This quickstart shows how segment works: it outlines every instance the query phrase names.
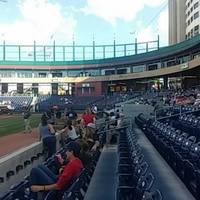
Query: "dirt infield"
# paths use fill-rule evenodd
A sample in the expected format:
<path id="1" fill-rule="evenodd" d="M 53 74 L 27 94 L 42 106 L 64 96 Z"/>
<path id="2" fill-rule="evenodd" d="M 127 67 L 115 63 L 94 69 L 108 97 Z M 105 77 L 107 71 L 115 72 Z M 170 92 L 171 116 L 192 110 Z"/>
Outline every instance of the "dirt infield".
<path id="1" fill-rule="evenodd" d="M 39 136 L 38 129 L 36 128 L 32 130 L 32 133 L 28 134 L 29 133 L 25 134 L 22 132 L 21 132 L 14 134 L 8 135 L 0 138 L 0 158 L 8 154 L 12 153 L 17 150 L 19 150 L 19 149 L 27 146 L 37 141 L 39 141 Z"/>

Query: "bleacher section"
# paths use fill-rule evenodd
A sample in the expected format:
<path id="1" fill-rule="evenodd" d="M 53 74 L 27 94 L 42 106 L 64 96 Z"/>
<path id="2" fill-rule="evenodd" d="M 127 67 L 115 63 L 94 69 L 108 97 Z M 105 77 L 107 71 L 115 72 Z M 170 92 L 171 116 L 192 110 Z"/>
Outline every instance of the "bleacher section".
<path id="1" fill-rule="evenodd" d="M 193 109 L 190 108 L 190 114 L 183 114 L 178 117 L 171 116 L 164 120 L 158 121 L 151 120 L 147 120 L 144 116 L 140 115 L 136 118 L 136 122 L 140 128 L 141 127 L 145 134 L 151 142 L 183 182 L 194 196 L 196 199 L 200 199 L 200 167 L 199 163 L 200 153 L 199 128 L 199 110 Z"/>
<path id="2" fill-rule="evenodd" d="M 29 107 L 32 101 L 32 97 L 30 96 L 0 96 L 0 105 L 4 105 L 9 106 L 9 109 L 13 110 L 15 112 L 22 112 L 25 108 Z"/>
<path id="3" fill-rule="evenodd" d="M 97 97 L 93 96 L 79 96 L 81 97 L 75 96 L 61 96 L 55 95 L 43 96 L 39 96 L 36 103 L 37 111 L 42 112 L 48 111 L 52 106 L 56 105 L 62 110 L 73 107 L 73 109 L 78 110 L 83 110 L 88 106 L 96 105 L 100 110 L 105 108 L 109 109 L 113 108 L 115 104 L 126 101 L 135 97 L 139 95 L 141 93 L 136 92 L 135 93 L 125 94 L 127 93 L 122 94 L 118 94 L 118 93 L 112 95 L 100 96 Z"/>
<path id="4" fill-rule="evenodd" d="M 92 96 L 81 97 L 71 96 L 62 96 L 54 95 L 50 95 L 48 96 L 39 96 L 37 102 L 36 101 L 37 107 L 37 111 L 42 112 L 49 111 L 52 107 L 52 106 L 56 105 L 62 110 L 66 109 L 64 108 L 69 108 L 73 107 L 76 110 L 84 110 L 86 106 L 89 106 L 96 103 L 104 98 L 103 96 L 96 97 Z"/>

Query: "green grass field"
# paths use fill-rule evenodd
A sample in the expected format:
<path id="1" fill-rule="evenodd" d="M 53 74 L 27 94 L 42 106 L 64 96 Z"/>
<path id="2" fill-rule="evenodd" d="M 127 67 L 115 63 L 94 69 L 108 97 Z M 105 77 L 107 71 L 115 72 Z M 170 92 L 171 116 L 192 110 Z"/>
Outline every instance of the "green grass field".
<path id="1" fill-rule="evenodd" d="M 0 137 L 11 134 L 20 132 L 24 130 L 24 121 L 22 115 L 14 115 L 10 118 L 0 119 Z M 38 127 L 38 126 L 40 122 L 41 115 L 37 114 L 33 114 L 35 115 L 31 115 L 30 119 L 30 123 L 32 128 L 34 127 Z"/>

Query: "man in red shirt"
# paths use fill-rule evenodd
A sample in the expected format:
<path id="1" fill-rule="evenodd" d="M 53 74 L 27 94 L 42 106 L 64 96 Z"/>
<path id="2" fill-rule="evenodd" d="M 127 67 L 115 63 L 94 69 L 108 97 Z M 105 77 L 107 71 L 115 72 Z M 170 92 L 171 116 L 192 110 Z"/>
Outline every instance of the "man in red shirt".
<path id="1" fill-rule="evenodd" d="M 30 175 L 31 189 L 33 192 L 44 191 L 56 190 L 60 190 L 64 189 L 71 184 L 73 180 L 79 176 L 83 168 L 83 165 L 81 161 L 78 157 L 78 156 L 80 152 L 80 147 L 78 143 L 74 142 L 70 142 L 67 146 L 66 151 L 66 155 L 69 162 L 62 168 L 62 171 L 58 177 L 49 169 L 45 166 L 38 166 L 37 168 L 33 168 L 31 171 Z"/>

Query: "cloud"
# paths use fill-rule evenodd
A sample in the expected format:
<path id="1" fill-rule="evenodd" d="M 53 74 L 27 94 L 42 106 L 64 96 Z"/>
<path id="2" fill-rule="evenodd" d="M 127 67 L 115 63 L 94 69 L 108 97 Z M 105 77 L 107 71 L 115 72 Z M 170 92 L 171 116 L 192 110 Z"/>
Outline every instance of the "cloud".
<path id="1" fill-rule="evenodd" d="M 157 39 L 157 35 L 161 36 L 160 37 L 160 44 L 163 46 L 168 44 L 168 8 L 166 8 L 166 9 L 162 11 L 158 17 L 156 22 L 153 24 L 143 29 L 141 29 L 137 35 L 138 41 L 142 42 L 147 41 L 152 41 Z"/>
<path id="2" fill-rule="evenodd" d="M 134 0 L 87 0 L 87 5 L 81 10 L 87 15 L 95 15 L 107 21 L 113 25 L 115 25 L 118 18 L 127 21 L 132 21 L 137 15 L 144 7 L 145 5 L 148 6 L 153 7 L 158 6 L 165 2 L 165 0 L 138 0 L 137 2 Z"/>
<path id="3" fill-rule="evenodd" d="M 13 43 L 28 44 L 32 44 L 34 40 L 41 44 L 45 44 L 51 42 L 51 39 L 54 39 L 58 41 L 66 41 L 70 40 L 71 41 L 74 30 L 76 26 L 77 22 L 72 15 L 65 13 L 65 17 L 62 13 L 62 7 L 58 4 L 52 3 L 48 0 L 20 0 L 18 6 L 19 12 L 21 15 L 21 19 L 18 19 L 13 22 L 8 24 L 4 23 L 0 23 L 0 39 L 4 39 L 8 42 Z"/>

